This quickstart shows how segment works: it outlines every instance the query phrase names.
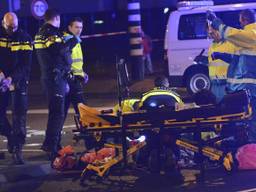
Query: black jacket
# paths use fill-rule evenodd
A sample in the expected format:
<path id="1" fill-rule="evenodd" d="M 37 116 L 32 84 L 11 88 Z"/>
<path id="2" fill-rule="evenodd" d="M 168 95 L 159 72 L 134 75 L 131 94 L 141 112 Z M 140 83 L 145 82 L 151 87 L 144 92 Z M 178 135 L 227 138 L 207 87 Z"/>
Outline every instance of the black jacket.
<path id="1" fill-rule="evenodd" d="M 66 41 L 65 41 L 64 37 L 64 33 L 62 32 L 57 28 L 51 25 L 46 23 L 40 29 L 35 38 L 35 47 L 38 60 L 39 63 L 41 68 L 42 78 L 43 79 L 51 79 L 56 77 L 56 74 L 60 74 L 64 76 L 70 72 L 70 68 L 72 63 L 71 55 L 71 51 L 74 46 L 78 43 L 77 39 L 74 37 Z"/>
<path id="2" fill-rule="evenodd" d="M 30 72 L 31 68 L 32 52 L 33 49 L 31 37 L 25 32 L 24 31 L 19 29 L 10 36 L 6 33 L 4 28 L 0 26 L 0 70 L 4 73 L 6 77 L 11 77 L 14 84 L 16 84 L 20 82 L 21 81 L 25 82 L 29 80 Z"/>

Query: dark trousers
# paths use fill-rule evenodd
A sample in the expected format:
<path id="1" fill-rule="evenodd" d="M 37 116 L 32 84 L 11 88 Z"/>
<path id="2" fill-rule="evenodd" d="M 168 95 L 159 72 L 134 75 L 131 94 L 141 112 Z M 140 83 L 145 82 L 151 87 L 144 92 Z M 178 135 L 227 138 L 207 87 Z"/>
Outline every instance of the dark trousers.
<path id="1" fill-rule="evenodd" d="M 249 123 L 248 132 L 248 138 L 249 142 L 254 143 L 256 143 L 256 96 L 251 96 L 250 100 L 251 98 L 252 113 L 252 117 Z"/>
<path id="2" fill-rule="evenodd" d="M 8 143 L 12 145 L 12 146 L 16 146 L 25 144 L 26 132 L 26 117 L 28 104 L 27 87 L 27 83 L 23 83 L 23 85 L 22 86 L 18 86 L 14 91 L 9 91 L 2 93 L 0 93 L 0 134 L 6 136 L 8 139 Z M 10 123 L 7 118 L 6 112 L 9 105 L 11 106 L 12 114 L 12 126 Z"/>
<path id="3" fill-rule="evenodd" d="M 80 103 L 84 103 L 85 101 L 83 93 L 83 89 L 82 84 L 80 79 L 76 77 L 72 80 L 68 81 L 68 82 L 70 89 L 69 93 L 66 95 L 65 100 L 65 119 L 68 113 L 68 110 L 70 106 L 70 104 L 72 104 L 74 108 L 76 114 L 79 115 L 78 106 L 76 106 Z"/>
<path id="4" fill-rule="evenodd" d="M 64 121 L 65 111 L 64 113 L 65 97 L 65 93 L 67 81 L 64 77 L 56 77 L 54 78 L 44 79 L 43 82 L 44 87 L 47 94 L 48 104 L 48 111 L 49 109 L 47 126 L 45 139 L 43 145 L 47 147 L 53 152 L 57 152 L 61 139 L 61 133 Z"/>

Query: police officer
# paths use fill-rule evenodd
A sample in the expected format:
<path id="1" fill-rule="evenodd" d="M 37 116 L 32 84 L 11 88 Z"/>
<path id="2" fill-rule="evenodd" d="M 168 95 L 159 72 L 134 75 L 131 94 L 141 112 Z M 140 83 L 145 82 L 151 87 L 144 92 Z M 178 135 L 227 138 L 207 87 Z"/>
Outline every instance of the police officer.
<path id="1" fill-rule="evenodd" d="M 230 61 L 230 65 L 228 69 L 228 83 L 227 87 L 229 92 L 233 92 L 245 89 L 249 91 L 251 95 L 251 101 L 253 113 L 252 118 L 248 131 L 249 142 L 256 142 L 256 70 L 255 66 L 256 60 L 256 34 L 255 11 L 249 9 L 241 11 L 240 16 L 240 23 L 243 29 L 238 29 L 230 27 L 222 23 L 223 22 L 212 13 L 208 13 L 208 18 L 211 22 L 211 26 L 221 34 L 221 38 L 232 43 L 237 47 L 238 51 L 233 55 L 227 54 L 213 53 L 213 57 L 228 60 Z"/>
<path id="2" fill-rule="evenodd" d="M 68 82 L 70 89 L 69 93 L 66 95 L 65 102 L 65 116 L 66 116 L 71 103 L 72 103 L 73 106 L 76 114 L 79 115 L 78 107 L 78 103 L 84 103 L 85 101 L 83 94 L 83 89 L 82 84 L 86 84 L 88 80 L 88 75 L 84 72 L 83 67 L 84 63 L 83 58 L 83 54 L 82 50 L 81 45 L 79 42 L 72 50 L 72 55 L 71 53 L 72 60 L 71 71 L 73 75 L 73 78 L 68 80 Z M 68 27 L 68 33 L 77 37 L 80 37 L 81 33 L 83 29 L 83 22 L 81 18 L 77 17 L 71 20 Z"/>
<path id="3" fill-rule="evenodd" d="M 42 150 L 50 153 L 50 158 L 54 158 L 56 154 L 60 147 L 61 133 L 62 128 L 64 121 L 64 114 L 65 95 L 68 88 L 67 79 L 70 78 L 70 69 L 72 61 L 71 56 L 71 51 L 74 46 L 80 41 L 77 37 L 69 35 L 64 36 L 63 32 L 59 31 L 60 23 L 60 15 L 57 10 L 53 9 L 48 9 L 45 13 L 44 17 L 45 23 L 40 29 L 35 38 L 35 47 L 39 64 L 41 68 L 41 78 L 48 97 L 48 108 L 49 110 L 47 127 L 46 132 L 46 136 L 42 146 Z"/>
<path id="4" fill-rule="evenodd" d="M 33 50 L 31 37 L 24 31 L 18 28 L 18 19 L 15 13 L 9 12 L 4 15 L 4 16 L 0 30 L 0 77 L 0 133 L 6 136 L 8 140 L 8 151 L 13 154 L 14 163 L 19 164 L 24 164 L 24 161 L 22 157 L 22 148 L 25 142 L 26 134 L 26 121 L 27 105 L 28 99 L 27 92 L 29 77 L 31 66 L 32 48 Z M 9 122 L 6 116 L 6 112 L 8 105 L 9 101 L 11 101 L 12 107 L 12 126 Z"/>

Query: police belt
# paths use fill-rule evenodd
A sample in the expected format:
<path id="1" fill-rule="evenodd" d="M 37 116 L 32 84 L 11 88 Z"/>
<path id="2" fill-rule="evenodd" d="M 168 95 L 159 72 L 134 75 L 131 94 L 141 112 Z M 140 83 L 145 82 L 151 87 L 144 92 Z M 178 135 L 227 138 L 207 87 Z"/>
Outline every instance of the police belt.
<path id="1" fill-rule="evenodd" d="M 59 70 L 61 69 L 57 69 L 55 68 L 52 72 L 53 77 L 56 78 L 57 76 L 62 77 L 66 78 L 64 79 L 72 80 L 74 77 L 73 73 L 71 72 L 73 71 L 68 71 L 63 69 Z"/>

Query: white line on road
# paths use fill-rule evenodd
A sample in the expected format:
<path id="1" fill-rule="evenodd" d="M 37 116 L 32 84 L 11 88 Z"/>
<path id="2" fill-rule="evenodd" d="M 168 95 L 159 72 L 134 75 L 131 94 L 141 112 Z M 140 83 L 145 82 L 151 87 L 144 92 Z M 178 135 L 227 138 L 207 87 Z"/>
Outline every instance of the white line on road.
<path id="1" fill-rule="evenodd" d="M 29 144 L 25 144 L 26 147 L 34 147 L 41 146 L 43 144 L 37 143 L 31 143 Z"/>
<path id="2" fill-rule="evenodd" d="M 44 152 L 40 149 L 24 149 L 21 151 L 26 152 Z M 0 152 L 8 152 L 8 150 L 6 149 L 0 149 Z"/>
<path id="3" fill-rule="evenodd" d="M 76 128 L 76 125 L 74 124 L 72 125 L 65 125 L 64 124 L 63 129 L 73 128 Z"/>
<path id="4" fill-rule="evenodd" d="M 48 114 L 48 109 L 30 109 L 32 110 L 28 110 L 27 114 Z M 111 108 L 112 107 L 96 107 L 93 109 L 99 110 L 103 110 Z M 74 109 L 69 109 L 68 113 L 70 114 L 74 114 L 74 112 L 75 114 Z M 11 114 L 13 113 L 9 110 L 8 109 L 7 114 Z"/>
<path id="5" fill-rule="evenodd" d="M 243 190 L 241 191 L 236 191 L 239 192 L 256 192 L 256 188 L 252 188 L 252 189 Z"/>

